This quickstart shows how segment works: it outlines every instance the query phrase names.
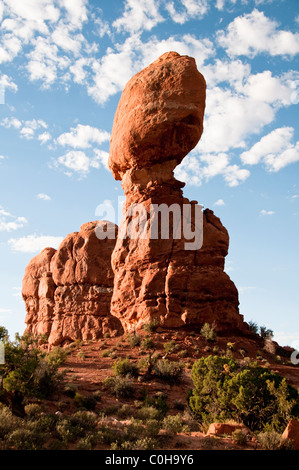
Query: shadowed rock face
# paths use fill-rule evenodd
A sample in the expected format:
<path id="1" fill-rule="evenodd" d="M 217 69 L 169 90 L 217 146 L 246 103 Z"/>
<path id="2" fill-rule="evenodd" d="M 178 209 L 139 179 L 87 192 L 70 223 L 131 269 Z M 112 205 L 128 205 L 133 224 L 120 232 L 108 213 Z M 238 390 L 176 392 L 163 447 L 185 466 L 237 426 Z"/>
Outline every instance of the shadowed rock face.
<path id="1" fill-rule="evenodd" d="M 173 170 L 197 143 L 202 135 L 206 87 L 204 78 L 197 69 L 193 58 L 171 52 L 165 54 L 131 79 L 124 89 L 115 115 L 110 146 L 109 165 L 114 177 L 121 180 L 126 197 L 125 210 L 120 230 L 130 225 L 134 218 L 127 210 L 135 204 L 142 204 L 149 218 L 152 204 L 170 206 L 174 204 L 183 209 L 183 205 L 191 204 L 193 211 L 198 204 L 183 197 L 182 188 L 184 184 L 174 179 Z M 112 265 L 114 272 L 114 287 L 111 305 L 111 313 L 120 319 L 125 330 L 136 328 L 155 318 L 165 327 L 199 326 L 206 322 L 216 322 L 218 330 L 232 330 L 245 331 L 246 327 L 238 310 L 238 291 L 224 270 L 224 261 L 228 251 L 229 235 L 219 219 L 208 209 L 203 212 L 203 244 L 200 249 L 186 250 L 184 235 L 179 240 L 173 237 L 173 224 L 170 217 L 170 238 L 150 239 L 149 224 L 145 225 L 146 238 L 118 237 L 112 256 Z M 193 227 L 196 221 L 192 218 Z"/>
<path id="2" fill-rule="evenodd" d="M 52 248 L 47 248 L 34 258 L 30 262 L 26 269 L 23 281 L 22 294 L 25 302 L 27 313 L 26 319 L 27 327 L 26 331 L 35 335 L 47 335 L 48 343 L 53 346 L 67 343 L 77 339 L 82 340 L 97 339 L 107 332 L 113 335 L 122 333 L 122 328 L 119 320 L 110 315 L 110 304 L 113 287 L 113 274 L 111 266 L 111 254 L 116 240 L 110 239 L 99 240 L 96 236 L 95 229 L 97 222 L 83 224 L 80 231 L 68 235 L 63 241 L 57 251 Z"/>

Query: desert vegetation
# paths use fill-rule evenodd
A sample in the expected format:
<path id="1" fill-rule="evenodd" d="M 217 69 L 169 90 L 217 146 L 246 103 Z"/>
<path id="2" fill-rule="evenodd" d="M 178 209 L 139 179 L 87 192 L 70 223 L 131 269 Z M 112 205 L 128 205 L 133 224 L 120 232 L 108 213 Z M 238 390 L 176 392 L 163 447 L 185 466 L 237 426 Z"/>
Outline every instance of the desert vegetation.
<path id="1" fill-rule="evenodd" d="M 146 449 L 189 448 L 196 441 L 196 448 L 206 449 L 221 448 L 250 448 L 292 450 L 292 442 L 282 438 L 282 433 L 291 418 L 298 418 L 298 392 L 282 375 L 268 367 L 268 360 L 275 362 L 276 355 L 263 348 L 261 342 L 249 353 L 247 344 L 237 345 L 236 341 L 223 339 L 215 335 L 214 325 L 206 325 L 197 333 L 182 334 L 178 332 L 166 333 L 157 331 L 157 325 L 151 325 L 142 331 L 117 338 L 104 338 L 96 342 L 76 342 L 64 348 L 54 348 L 48 353 L 43 347 L 42 338 L 37 339 L 26 335 L 10 341 L 5 328 L 0 329 L 1 340 L 5 347 L 5 363 L 0 365 L 1 386 L 0 391 L 0 446 L 1 450 L 78 449 L 82 450 L 101 449 L 127 450 Z M 251 434 L 237 428 L 232 435 L 221 440 L 206 434 L 212 422 L 227 423 L 243 423 Z M 98 371 L 101 378 L 93 387 L 89 386 Z M 281 364 L 285 361 L 282 355 Z"/>

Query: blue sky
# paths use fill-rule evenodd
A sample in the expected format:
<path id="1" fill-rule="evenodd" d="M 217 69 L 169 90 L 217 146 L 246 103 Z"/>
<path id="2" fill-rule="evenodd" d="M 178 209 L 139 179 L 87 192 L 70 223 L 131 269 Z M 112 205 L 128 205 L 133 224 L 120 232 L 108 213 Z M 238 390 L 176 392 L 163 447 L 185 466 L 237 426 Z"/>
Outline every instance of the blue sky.
<path id="1" fill-rule="evenodd" d="M 25 268 L 31 258 L 47 246 L 57 247 L 67 234 L 78 230 L 83 223 L 96 219 L 96 207 L 107 200 L 116 207 L 118 199 L 123 193 L 120 183 L 115 181 L 107 168 L 110 135 L 114 115 L 122 89 L 131 76 L 167 51 L 172 50 L 195 57 L 198 68 L 207 80 L 207 97 L 203 136 L 200 142 L 176 170 L 177 178 L 186 182 L 184 195 L 215 211 L 230 233 L 230 247 L 226 262 L 226 270 L 239 289 L 240 311 L 248 322 L 252 320 L 273 330 L 275 339 L 283 345 L 299 346 L 299 278 L 298 257 L 299 213 L 299 146 L 298 123 L 299 81 L 298 63 L 299 45 L 299 5 L 297 0 L 109 0 L 0 0 L 0 322 L 12 334 L 24 331 L 25 308 L 21 296 L 21 284 Z"/>

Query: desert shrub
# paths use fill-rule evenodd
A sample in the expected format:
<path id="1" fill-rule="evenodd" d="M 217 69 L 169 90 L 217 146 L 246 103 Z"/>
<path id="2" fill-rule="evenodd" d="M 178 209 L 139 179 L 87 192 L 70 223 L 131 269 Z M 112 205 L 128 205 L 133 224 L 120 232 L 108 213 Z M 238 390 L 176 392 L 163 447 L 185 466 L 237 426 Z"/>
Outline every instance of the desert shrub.
<path id="1" fill-rule="evenodd" d="M 150 336 L 147 336 L 141 341 L 140 346 L 142 350 L 145 350 L 154 349 L 155 345 L 154 346 L 154 342 Z"/>
<path id="2" fill-rule="evenodd" d="M 38 339 L 28 335 L 21 337 L 17 334 L 14 341 L 10 341 L 6 335 L 3 340 L 5 348 L 5 363 L 0 365 L 0 375 L 2 378 L 2 387 L 0 393 L 0 400 L 4 401 L 7 394 L 8 393 L 18 396 L 20 402 L 23 397 L 32 397 L 47 398 L 55 391 L 61 379 L 61 375 L 57 370 L 66 358 L 67 352 L 59 348 L 55 348 L 52 352 L 46 353 L 38 348 Z"/>
<path id="3" fill-rule="evenodd" d="M 264 339 L 271 339 L 273 336 L 273 330 L 269 329 L 264 326 L 260 326 L 260 336 Z"/>
<path id="4" fill-rule="evenodd" d="M 115 362 L 114 361 L 113 368 L 112 366 L 115 375 L 119 375 L 123 376 L 130 375 L 134 377 L 138 376 L 139 370 L 138 366 L 130 361 L 128 358 L 124 358 L 126 359 L 120 359 Z"/>
<path id="5" fill-rule="evenodd" d="M 21 425 L 21 419 L 13 415 L 11 411 L 8 407 L 0 405 L 0 439 L 3 439 L 15 430 Z"/>
<path id="6" fill-rule="evenodd" d="M 164 344 L 164 349 L 166 353 L 170 354 L 176 351 L 179 347 L 179 345 L 173 340 L 165 343 Z"/>
<path id="7" fill-rule="evenodd" d="M 117 415 L 120 419 L 123 419 L 131 417 L 135 415 L 135 410 L 133 410 L 131 406 L 127 404 L 125 404 L 118 408 L 116 413 Z"/>
<path id="8" fill-rule="evenodd" d="M 48 437 L 47 434 L 38 432 L 34 429 L 24 427 L 20 427 L 12 432 L 9 436 L 8 441 L 10 447 L 16 450 L 40 450 L 43 448 L 46 441 Z"/>
<path id="9" fill-rule="evenodd" d="M 41 406 L 39 404 L 35 403 L 30 403 L 32 404 L 27 404 L 25 407 L 25 412 L 27 417 L 30 418 L 36 418 L 41 415 L 42 410 Z"/>
<path id="10" fill-rule="evenodd" d="M 79 408 L 89 410 L 94 410 L 96 406 L 97 402 L 97 400 L 92 396 L 84 396 L 81 394 L 77 392 L 76 393 L 74 398 L 74 402 L 77 408 Z"/>
<path id="11" fill-rule="evenodd" d="M 184 425 L 182 417 L 180 414 L 176 414 L 178 415 L 169 415 L 164 418 L 162 423 L 162 427 L 166 432 L 168 435 L 173 436 L 180 432 L 182 432 L 184 428 Z"/>
<path id="12" fill-rule="evenodd" d="M 145 430 L 144 432 L 146 437 L 152 438 L 156 438 L 158 435 L 161 428 L 161 424 L 159 420 L 155 419 L 148 419 L 145 424 Z"/>
<path id="13" fill-rule="evenodd" d="M 79 439 L 76 445 L 76 449 L 79 450 L 92 450 L 93 448 L 96 444 L 97 442 L 97 438 L 96 440 L 95 436 L 87 436 Z"/>
<path id="14" fill-rule="evenodd" d="M 160 359 L 162 360 L 158 360 L 154 366 L 154 372 L 157 378 L 166 382 L 171 383 L 177 382 L 181 377 L 183 371 L 184 365 L 180 363 L 176 362 L 172 362 L 166 359 Z"/>
<path id="15" fill-rule="evenodd" d="M 247 432 L 242 429 L 235 429 L 237 430 L 233 431 L 231 436 L 232 436 L 233 441 L 240 445 L 245 445 L 248 439 L 248 435 Z"/>
<path id="16" fill-rule="evenodd" d="M 128 334 L 126 337 L 126 339 L 129 345 L 133 348 L 139 346 L 141 343 L 142 337 L 139 335 L 134 333 L 132 334 Z"/>
<path id="17" fill-rule="evenodd" d="M 130 376 L 112 376 L 114 377 L 109 377 L 104 380 L 104 386 L 106 386 L 111 392 L 113 394 L 117 397 L 128 397 L 132 395 L 133 395 L 134 391 Z"/>
<path id="18" fill-rule="evenodd" d="M 292 440 L 282 438 L 281 434 L 275 431 L 267 431 L 258 434 L 257 439 L 263 451 L 264 450 L 292 450 L 294 449 Z"/>
<path id="19" fill-rule="evenodd" d="M 98 417 L 95 413 L 88 411 L 78 411 L 70 417 L 65 417 L 57 424 L 56 429 L 60 437 L 65 443 L 74 442 L 80 438 L 85 438 L 88 436 L 94 436 L 95 431 L 97 424 Z"/>
<path id="20" fill-rule="evenodd" d="M 143 407 L 136 411 L 136 418 L 137 418 L 143 421 L 152 420 L 157 420 L 160 416 L 160 412 L 156 407 L 152 406 L 143 406 Z"/>
<path id="21" fill-rule="evenodd" d="M 65 385 L 63 392 L 66 395 L 72 398 L 74 398 L 77 392 L 78 392 L 78 388 L 75 384 L 69 383 Z"/>
<path id="22" fill-rule="evenodd" d="M 143 325 L 143 329 L 147 332 L 152 332 L 156 331 L 159 326 L 159 321 L 155 319 L 151 320 L 150 321 L 150 322 L 146 324 Z"/>
<path id="23" fill-rule="evenodd" d="M 211 342 L 215 341 L 216 337 L 216 333 L 215 328 L 213 324 L 205 323 L 202 327 L 200 331 L 201 336 L 207 341 Z"/>
<path id="24" fill-rule="evenodd" d="M 252 333 L 257 334 L 258 334 L 259 328 L 257 323 L 251 320 L 251 321 L 248 322 L 249 327 Z"/>
<path id="25" fill-rule="evenodd" d="M 298 416 L 298 408 L 296 404 L 298 393 L 294 388 L 287 384 L 286 380 L 277 374 L 255 363 L 238 364 L 233 358 L 215 356 L 210 356 L 200 359 L 194 363 L 191 373 L 191 377 L 195 387 L 188 395 L 188 402 L 191 410 L 200 422 L 207 423 L 229 419 L 244 422 L 251 430 L 262 430 L 265 424 L 269 423 L 275 430 L 280 431 L 286 426 L 290 418 Z"/>
<path id="26" fill-rule="evenodd" d="M 116 442 L 111 445 L 111 449 L 114 450 L 152 450 L 156 449 L 159 445 L 157 440 L 149 437 L 144 437 L 146 438 L 139 439 L 135 441 L 125 441 L 121 443 Z"/>

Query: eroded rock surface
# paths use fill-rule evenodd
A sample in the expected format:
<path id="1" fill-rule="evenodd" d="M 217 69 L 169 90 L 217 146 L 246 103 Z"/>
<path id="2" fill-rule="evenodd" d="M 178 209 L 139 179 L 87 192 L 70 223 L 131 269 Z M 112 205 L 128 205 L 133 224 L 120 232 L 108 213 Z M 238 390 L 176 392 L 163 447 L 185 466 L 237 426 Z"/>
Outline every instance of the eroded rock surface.
<path id="1" fill-rule="evenodd" d="M 203 244 L 201 248 L 185 249 L 187 237 L 174 238 L 173 221 L 170 216 L 170 235 L 167 240 L 161 237 L 161 229 L 156 240 L 150 236 L 150 216 L 153 205 L 164 205 L 169 208 L 174 205 L 183 212 L 183 205 L 192 205 L 192 214 L 198 202 L 185 199 L 181 189 L 185 185 L 174 178 L 173 170 L 200 139 L 203 129 L 203 120 L 205 105 L 205 80 L 198 70 L 194 59 L 173 52 L 165 54 L 130 80 L 124 89 L 115 115 L 110 146 L 109 166 L 115 179 L 121 179 L 126 198 L 125 211 L 119 232 L 126 234 L 118 237 L 112 256 L 112 265 L 114 272 L 114 287 L 111 305 L 111 313 L 120 319 L 125 330 L 136 329 L 152 319 L 157 319 L 165 328 L 200 325 L 206 322 L 217 324 L 217 329 L 243 331 L 246 327 L 238 309 L 238 293 L 234 284 L 224 270 L 224 263 L 229 244 L 229 236 L 221 221 L 208 209 L 203 212 Z M 145 238 L 135 238 L 128 234 L 128 227 L 137 220 L 138 214 L 132 215 L 131 208 L 141 203 L 146 211 Z M 193 228 L 196 222 L 195 214 L 191 219 Z"/>
<path id="2" fill-rule="evenodd" d="M 27 331 L 35 335 L 42 334 L 47 336 L 49 345 L 60 345 L 76 340 L 98 339 L 107 333 L 114 335 L 122 332 L 120 321 L 110 315 L 110 304 L 113 287 L 113 272 L 111 266 L 111 254 L 116 240 L 107 238 L 103 240 L 98 239 L 95 232 L 97 221 L 83 224 L 80 231 L 69 234 L 63 241 L 57 251 L 51 248 L 46 248 L 29 263 L 24 276 L 22 292 L 27 312 L 26 320 L 27 326 Z"/>

